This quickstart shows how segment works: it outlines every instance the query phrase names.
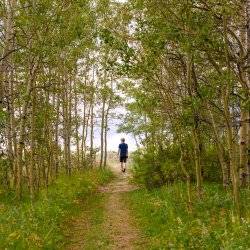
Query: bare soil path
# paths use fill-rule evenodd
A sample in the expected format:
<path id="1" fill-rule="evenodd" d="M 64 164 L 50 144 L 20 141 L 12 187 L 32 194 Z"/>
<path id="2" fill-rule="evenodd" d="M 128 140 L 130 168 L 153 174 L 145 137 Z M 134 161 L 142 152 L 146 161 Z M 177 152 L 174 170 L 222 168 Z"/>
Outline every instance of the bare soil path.
<path id="1" fill-rule="evenodd" d="M 137 187 L 129 182 L 130 175 L 127 173 L 121 173 L 116 165 L 111 168 L 116 176 L 116 178 L 109 184 L 99 188 L 99 194 L 104 198 L 102 205 L 96 209 L 102 210 L 103 221 L 98 227 L 92 225 L 91 219 L 91 215 L 85 216 L 89 213 L 85 210 L 80 217 L 72 220 L 68 228 L 70 243 L 65 249 L 71 250 L 86 249 L 104 249 L 117 250 L 124 249 L 129 250 L 138 249 L 142 249 L 145 241 L 137 227 L 131 210 L 126 203 L 124 197 L 126 193 L 137 189 Z M 90 245 L 86 243 L 91 235 L 96 235 L 91 233 L 92 230 L 99 231 L 97 235 L 101 235 L 102 237 L 95 236 L 90 247 Z M 91 208 L 95 210 L 95 207 Z"/>
<path id="2" fill-rule="evenodd" d="M 105 214 L 106 216 L 105 227 L 113 244 L 110 247 L 110 249 L 137 249 L 142 243 L 142 238 L 139 231 L 136 226 L 131 211 L 128 206 L 125 202 L 123 198 L 123 194 L 137 189 L 136 186 L 129 183 L 129 174 L 125 173 L 125 174 L 117 170 L 117 168 L 112 168 L 117 177 L 114 181 L 105 187 L 101 189 L 101 192 L 108 193 L 109 195 L 105 205 Z"/>

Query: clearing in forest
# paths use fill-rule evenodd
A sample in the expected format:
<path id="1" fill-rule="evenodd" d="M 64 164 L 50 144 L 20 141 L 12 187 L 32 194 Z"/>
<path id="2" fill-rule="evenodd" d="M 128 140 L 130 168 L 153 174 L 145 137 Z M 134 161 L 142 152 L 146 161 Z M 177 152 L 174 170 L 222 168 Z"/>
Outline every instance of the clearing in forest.
<path id="1" fill-rule="evenodd" d="M 126 203 L 123 194 L 137 189 L 137 187 L 129 183 L 129 174 L 122 174 L 116 168 L 112 168 L 115 175 L 115 179 L 111 183 L 106 186 L 99 188 L 99 192 L 83 205 L 83 210 L 79 217 L 72 219 L 68 226 L 67 232 L 67 236 L 69 240 L 69 243 L 66 248 L 70 250 L 87 249 L 140 249 L 142 244 L 144 245 L 145 241 L 136 225 L 136 224 L 130 209 Z"/>

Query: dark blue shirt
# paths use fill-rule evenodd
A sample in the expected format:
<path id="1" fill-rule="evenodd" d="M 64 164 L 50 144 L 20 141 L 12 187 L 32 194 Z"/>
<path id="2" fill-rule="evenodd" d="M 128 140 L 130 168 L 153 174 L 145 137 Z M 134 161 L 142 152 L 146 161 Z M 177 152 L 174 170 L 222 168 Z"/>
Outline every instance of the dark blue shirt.
<path id="1" fill-rule="evenodd" d="M 121 143 L 120 145 L 119 143 L 120 155 L 122 157 L 124 157 L 128 155 L 128 145 L 125 143 Z"/>

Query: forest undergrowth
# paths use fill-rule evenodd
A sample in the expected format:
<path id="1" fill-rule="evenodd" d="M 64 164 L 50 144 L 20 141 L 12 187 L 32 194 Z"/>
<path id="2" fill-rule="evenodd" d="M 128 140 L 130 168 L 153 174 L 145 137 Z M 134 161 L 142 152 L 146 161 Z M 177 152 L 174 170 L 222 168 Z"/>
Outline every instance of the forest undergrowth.
<path id="1" fill-rule="evenodd" d="M 27 198 L 17 202 L 13 194 L 2 193 L 0 199 L 1 206 L 0 225 L 0 249 L 59 249 L 65 242 L 62 225 L 69 216 L 76 215 L 81 212 L 81 208 L 78 204 L 79 200 L 82 202 L 94 193 L 99 185 L 106 183 L 112 178 L 112 173 L 108 170 L 89 170 L 80 173 L 76 173 L 70 177 L 66 176 L 62 176 L 57 179 L 55 183 L 51 185 L 48 189 L 41 190 L 36 200 L 32 202 Z"/>
<path id="2" fill-rule="evenodd" d="M 250 231 L 250 193 L 247 189 L 241 191 L 242 208 L 244 217 L 239 225 L 232 211 L 233 206 L 230 192 L 225 191 L 220 185 L 211 183 L 204 184 L 204 199 L 198 199 L 195 196 L 191 206 L 187 206 L 186 193 L 186 187 L 182 182 L 177 184 L 166 186 L 148 191 L 145 189 L 138 190 L 127 194 L 126 198 L 128 202 L 134 210 L 138 223 L 148 239 L 149 244 L 148 249 L 223 249 L 231 250 L 236 249 L 250 249 L 249 235 Z"/>

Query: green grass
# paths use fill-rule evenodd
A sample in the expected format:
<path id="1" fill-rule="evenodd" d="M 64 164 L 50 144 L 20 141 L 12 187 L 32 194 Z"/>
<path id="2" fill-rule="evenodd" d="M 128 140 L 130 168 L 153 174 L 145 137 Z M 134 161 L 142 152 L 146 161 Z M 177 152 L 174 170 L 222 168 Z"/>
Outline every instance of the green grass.
<path id="1" fill-rule="evenodd" d="M 140 190 L 127 194 L 126 199 L 133 209 L 139 225 L 146 236 L 148 240 L 148 246 L 145 246 L 145 249 L 207 249 L 211 250 L 224 249 L 228 250 L 243 249 L 250 249 L 250 190 L 244 190 L 241 195 L 243 206 L 244 204 L 244 218 L 241 225 L 235 224 L 235 218 L 232 212 L 232 202 L 230 193 L 225 192 L 219 185 L 213 184 L 207 184 L 205 187 L 205 197 L 201 200 L 194 200 L 193 205 L 192 212 L 189 214 L 186 204 L 186 194 L 184 184 L 175 184 L 175 185 L 158 189 L 152 191 Z"/>
<path id="2" fill-rule="evenodd" d="M 38 198 L 32 204 L 27 198 L 20 202 L 15 202 L 12 195 L 1 194 L 0 201 L 0 249 L 59 249 L 64 242 L 63 230 L 61 225 L 68 217 L 80 213 L 80 207 L 76 205 L 76 202 L 79 198 L 84 201 L 84 199 L 90 196 L 95 192 L 98 185 L 106 183 L 112 178 L 112 173 L 109 171 L 93 170 L 75 174 L 72 177 L 62 176 L 52 185 L 46 190 L 41 191 Z"/>

